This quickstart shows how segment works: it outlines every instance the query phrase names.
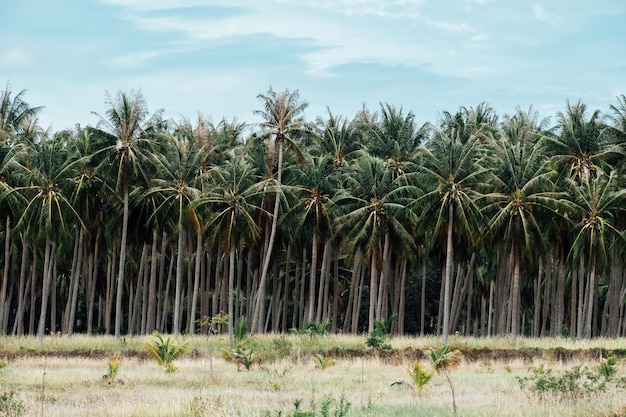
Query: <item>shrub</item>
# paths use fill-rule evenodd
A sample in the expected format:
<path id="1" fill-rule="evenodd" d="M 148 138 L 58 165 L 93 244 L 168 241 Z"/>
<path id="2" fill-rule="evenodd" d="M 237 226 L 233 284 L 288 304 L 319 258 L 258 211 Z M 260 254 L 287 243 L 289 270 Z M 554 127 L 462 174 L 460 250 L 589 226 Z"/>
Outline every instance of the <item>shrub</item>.
<path id="1" fill-rule="evenodd" d="M 315 368 L 317 369 L 324 370 L 332 366 L 336 363 L 336 360 L 330 357 L 327 357 L 321 354 L 316 354 L 314 355 L 313 356 L 313 360 L 315 364 Z"/>
<path id="2" fill-rule="evenodd" d="M 15 393 L 11 391 L 0 394 L 0 417 L 19 417 L 25 414 L 26 408 L 23 403 L 19 400 L 15 398 Z"/>
<path id="3" fill-rule="evenodd" d="M 428 383 L 435 372 L 435 367 L 425 370 L 421 362 L 418 361 L 413 363 L 407 370 L 411 379 L 415 385 L 415 389 L 419 397 L 422 395 L 423 387 Z"/>
<path id="4" fill-rule="evenodd" d="M 242 366 L 249 371 L 252 367 L 256 361 L 255 353 L 252 348 L 248 348 L 244 345 L 238 345 L 232 349 L 226 349 L 222 350 L 222 355 L 223 359 L 229 362 L 235 363 L 237 366 L 237 370 L 240 371 Z"/>
<path id="5" fill-rule="evenodd" d="M 520 387 L 540 396 L 551 395 L 561 400 L 570 400 L 587 397 L 598 392 L 604 392 L 606 388 L 606 384 L 612 376 L 615 370 L 609 361 L 600 364 L 595 371 L 588 368 L 583 365 L 574 366 L 571 370 L 565 371 L 561 374 L 554 374 L 551 369 L 544 369 L 543 365 L 533 369 L 533 375 L 526 377 L 517 377 Z"/>

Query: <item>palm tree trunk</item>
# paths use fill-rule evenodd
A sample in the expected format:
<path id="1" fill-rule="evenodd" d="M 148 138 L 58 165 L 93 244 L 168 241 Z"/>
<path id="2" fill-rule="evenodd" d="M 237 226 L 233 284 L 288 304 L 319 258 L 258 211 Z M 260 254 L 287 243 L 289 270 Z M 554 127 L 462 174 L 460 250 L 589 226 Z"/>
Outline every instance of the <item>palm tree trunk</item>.
<path id="1" fill-rule="evenodd" d="M 48 302 L 52 279 L 52 265 L 56 250 L 56 244 L 47 237 L 45 243 L 44 268 L 44 272 L 42 288 L 41 304 L 41 308 L 37 332 L 37 337 L 40 342 L 42 341 L 45 331 L 48 306 Z"/>
<path id="2" fill-rule="evenodd" d="M 173 316 L 173 328 L 172 333 L 174 337 L 178 336 L 180 332 L 182 301 L 181 303 L 182 293 L 182 285 L 184 265 L 185 232 L 182 226 L 182 219 L 179 223 L 177 257 L 175 291 L 175 298 Z"/>
<path id="3" fill-rule="evenodd" d="M 514 242 L 511 249 L 513 256 L 513 278 L 511 294 L 512 294 L 511 307 L 511 334 L 513 338 L 514 342 L 519 333 L 519 328 L 520 290 L 520 255 L 521 255 L 517 249 L 517 243 Z"/>
<path id="4" fill-rule="evenodd" d="M 235 265 L 235 258 L 236 254 L 235 243 L 231 241 L 231 245 L 229 253 L 229 262 L 228 293 L 228 332 L 229 348 L 233 349 L 234 343 L 234 334 L 233 330 L 234 326 L 234 287 Z"/>
<path id="5" fill-rule="evenodd" d="M 274 242 L 276 234 L 278 219 L 280 204 L 282 175 L 283 157 L 283 144 L 282 140 L 277 140 L 278 152 L 277 181 L 276 188 L 276 192 L 269 243 L 265 255 L 257 296 L 251 331 L 259 333 L 263 332 L 264 318 L 264 312 L 265 290 L 270 261 L 272 256 Z"/>
<path id="6" fill-rule="evenodd" d="M 589 254 L 590 252 L 590 265 L 591 263 L 589 278 L 587 293 L 587 302 L 586 309 L 587 307 L 586 315 L 584 333 L 584 337 L 588 339 L 592 338 L 592 332 L 594 320 L 594 310 L 595 292 L 596 270 L 597 260 L 594 251 L 594 233 L 592 230 Z"/>
<path id="7" fill-rule="evenodd" d="M 123 317 L 122 294 L 123 296 L 126 253 L 129 210 L 129 185 L 127 179 L 124 183 L 123 200 L 123 219 L 121 239 L 119 265 L 118 271 L 117 288 L 115 314 L 115 339 L 119 339 L 121 335 L 121 330 Z"/>
<path id="8" fill-rule="evenodd" d="M 155 314 L 156 310 L 157 288 L 157 229 L 154 227 L 153 233 L 151 255 L 150 277 L 148 295 L 147 315 L 146 324 L 146 333 L 151 334 L 154 330 L 156 325 Z"/>
<path id="9" fill-rule="evenodd" d="M 199 291 L 201 274 L 200 276 L 201 269 L 202 253 L 203 244 L 202 243 L 202 234 L 198 232 L 196 238 L 196 255 L 194 273 L 193 293 L 192 296 L 191 310 L 189 314 L 189 335 L 193 335 L 195 332 L 195 320 L 197 307 L 197 303 Z M 229 297 L 233 296 L 229 292 Z"/>
<path id="10" fill-rule="evenodd" d="M 76 265 L 73 276 L 73 285 L 71 291 L 72 296 L 71 297 L 69 313 L 67 323 L 67 336 L 69 337 L 73 334 L 76 311 L 78 299 L 78 294 L 81 271 L 83 267 L 84 247 L 84 232 L 81 227 L 78 233 L 78 247 L 76 253 L 77 256 Z"/>
<path id="11" fill-rule="evenodd" d="M 27 284 L 26 283 L 26 269 L 27 263 L 28 245 L 23 237 L 21 238 L 22 244 L 22 252 L 20 270 L 20 274 L 18 292 L 18 304 L 16 314 L 16 322 L 17 326 L 16 331 L 17 336 L 22 336 L 24 333 L 24 310 Z"/>
<path id="12" fill-rule="evenodd" d="M 313 235 L 313 240 L 311 248 L 311 259 L 309 279 L 309 305 L 307 317 L 307 322 L 313 321 L 315 314 L 315 302 L 316 286 L 317 266 L 318 250 L 319 236 L 315 231 Z"/>
<path id="13" fill-rule="evenodd" d="M 422 269 L 421 296 L 420 307 L 420 336 L 424 336 L 425 332 L 425 315 L 426 293 L 426 287 L 427 265 L 427 255 L 425 251 L 423 252 Z"/>
<path id="14" fill-rule="evenodd" d="M 8 284 L 9 276 L 9 272 L 11 268 L 10 255 L 10 230 L 11 232 L 10 224 L 10 218 L 7 214 L 5 225 L 5 236 L 4 259 L 5 260 L 3 278 L 2 284 L 0 288 L 0 334 L 4 335 L 8 332 L 4 325 L 5 321 L 5 312 L 8 318 L 8 308 L 4 308 L 7 304 L 6 301 Z"/>
<path id="15" fill-rule="evenodd" d="M 449 332 L 450 308 L 450 291 L 452 282 L 453 266 L 453 245 L 452 238 L 454 214 L 454 207 L 451 201 L 448 206 L 448 220 L 445 269 L 446 269 L 444 289 L 444 299 L 443 318 L 442 333 L 443 343 L 447 344 Z"/>
<path id="16" fill-rule="evenodd" d="M 377 248 L 373 248 L 371 255 L 370 264 L 370 285 L 369 292 L 370 290 L 369 303 L 368 328 L 368 333 L 371 333 L 374 329 L 375 313 L 377 300 L 379 273 L 377 265 Z"/>

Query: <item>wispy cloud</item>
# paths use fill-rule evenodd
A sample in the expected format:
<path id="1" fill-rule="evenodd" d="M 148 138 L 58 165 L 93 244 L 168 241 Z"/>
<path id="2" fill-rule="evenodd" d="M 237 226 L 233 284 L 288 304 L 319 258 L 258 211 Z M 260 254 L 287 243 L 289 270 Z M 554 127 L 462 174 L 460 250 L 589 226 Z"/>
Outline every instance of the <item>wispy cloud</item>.
<path id="1" fill-rule="evenodd" d="M 551 25 L 556 26 L 560 21 L 559 17 L 552 13 L 546 10 L 543 6 L 535 4 L 533 7 L 533 12 L 535 19 L 541 22 L 550 24 Z"/>
<path id="2" fill-rule="evenodd" d="M 35 58 L 26 51 L 22 49 L 18 48 L 14 48 L 0 54 L 0 69 L 10 71 L 25 69 L 29 68 L 35 63 Z"/>

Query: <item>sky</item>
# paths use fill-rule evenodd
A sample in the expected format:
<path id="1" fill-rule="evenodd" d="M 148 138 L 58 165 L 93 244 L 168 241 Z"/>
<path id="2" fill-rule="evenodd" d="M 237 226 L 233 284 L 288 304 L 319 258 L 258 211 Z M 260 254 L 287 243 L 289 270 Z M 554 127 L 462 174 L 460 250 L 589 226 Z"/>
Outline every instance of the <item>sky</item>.
<path id="1" fill-rule="evenodd" d="M 312 121 L 331 113 L 351 119 L 364 106 L 375 112 L 384 103 L 415 114 L 418 123 L 436 123 L 443 111 L 454 112 L 486 101 L 499 115 L 512 114 L 518 106 L 526 110 L 531 106 L 543 117 L 555 118 L 556 112 L 565 110 L 566 103 L 581 100 L 591 109 L 607 113 L 618 95 L 626 94 L 626 0 L 546 0 L 540 1 L 492 0 L 10 0 L 2 6 L 0 37 L 0 90 L 25 91 L 24 99 L 32 106 L 45 106 L 39 117 L 40 125 L 53 131 L 96 124 L 106 110 L 106 93 L 142 91 L 151 113 L 163 108 L 165 116 L 179 122 L 184 118 L 194 121 L 200 113 L 217 123 L 224 118 L 254 124 L 260 121 L 253 111 L 263 108 L 258 96 L 272 90 L 298 90 L 301 99 L 309 104 L 304 117 Z"/>

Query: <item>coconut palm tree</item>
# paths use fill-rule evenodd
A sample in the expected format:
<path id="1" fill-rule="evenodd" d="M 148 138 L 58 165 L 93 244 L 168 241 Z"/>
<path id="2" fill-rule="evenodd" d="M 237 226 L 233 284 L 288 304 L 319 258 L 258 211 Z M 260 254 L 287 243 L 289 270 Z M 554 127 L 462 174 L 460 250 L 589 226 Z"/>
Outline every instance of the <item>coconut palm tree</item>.
<path id="1" fill-rule="evenodd" d="M 38 338 L 42 340 L 45 330 L 49 297 L 51 286 L 54 285 L 52 272 L 55 259 L 57 245 L 69 237 L 73 227 L 85 228 L 69 199 L 71 186 L 76 175 L 75 171 L 84 161 L 80 158 L 73 158 L 58 137 L 49 138 L 44 136 L 37 142 L 27 142 L 18 147 L 9 164 L 10 168 L 16 172 L 19 177 L 20 185 L 13 188 L 10 193 L 18 193 L 25 202 L 25 207 L 16 225 L 16 230 L 25 235 L 36 245 L 44 244 L 45 259 L 44 264 L 44 278 L 42 286 L 41 310 L 37 333 Z"/>
<path id="2" fill-rule="evenodd" d="M 0 142 L 4 142 L 13 144 L 31 124 L 29 121 L 35 120 L 35 116 L 43 110 L 43 107 L 31 107 L 24 99 L 27 90 L 21 91 L 12 97 L 12 92 L 8 81 L 5 88 L 0 94 Z"/>
<path id="3" fill-rule="evenodd" d="M 107 91 L 105 101 L 108 108 L 104 117 L 94 113 L 100 119 L 94 132 L 115 144 L 103 150 L 110 152 L 110 158 L 104 161 L 99 168 L 105 180 L 114 182 L 112 188 L 121 195 L 123 204 L 120 252 L 118 268 L 115 312 L 115 337 L 120 338 L 123 315 L 122 300 L 126 261 L 129 209 L 129 199 L 132 183 L 139 178 L 145 178 L 145 163 L 150 160 L 149 155 L 154 148 L 154 141 L 146 133 L 148 114 L 147 103 L 141 91 L 136 92 L 123 92 L 119 91 L 114 98 Z"/>
<path id="4" fill-rule="evenodd" d="M 565 195 L 556 191 L 554 181 L 557 173 L 545 164 L 547 157 L 542 136 L 541 127 L 543 123 L 538 123 L 536 113 L 521 111 L 519 108 L 514 116 L 505 118 L 499 137 L 492 142 L 493 157 L 491 161 L 493 168 L 489 181 L 494 191 L 485 195 L 486 205 L 484 210 L 489 219 L 489 240 L 504 243 L 504 248 L 510 252 L 513 262 L 512 288 L 510 301 L 511 307 L 511 336 L 516 337 L 519 333 L 520 313 L 520 281 L 523 258 L 531 259 L 545 251 L 543 232 L 547 220 L 556 215 L 559 202 Z"/>
<path id="5" fill-rule="evenodd" d="M 593 178 L 578 185 L 574 179 L 569 179 L 572 198 L 576 208 L 580 212 L 579 220 L 572 231 L 573 236 L 572 251 L 579 256 L 583 254 L 586 261 L 585 270 L 588 275 L 585 304 L 584 330 L 583 337 L 588 338 L 593 337 L 594 322 L 599 306 L 595 305 L 597 286 L 598 272 L 606 264 L 609 253 L 609 244 L 613 241 L 611 237 L 621 237 L 621 232 L 616 228 L 616 223 L 619 213 L 624 213 L 625 207 L 626 189 L 618 187 L 616 172 L 606 174 L 601 170 L 595 169 Z"/>
<path id="6" fill-rule="evenodd" d="M 279 217 L 283 168 L 283 150 L 286 146 L 297 158 L 302 161 L 302 153 L 297 142 L 308 131 L 308 124 L 304 121 L 303 113 L 307 106 L 307 102 L 301 102 L 298 91 L 285 90 L 281 92 L 276 92 L 270 88 L 267 94 L 261 94 L 257 97 L 263 101 L 263 110 L 258 110 L 254 112 L 265 120 L 260 124 L 261 132 L 256 139 L 268 141 L 271 145 L 267 149 L 276 152 L 277 158 L 275 197 L 269 241 L 265 253 L 252 322 L 251 330 L 255 332 L 262 332 L 264 320 L 264 311 L 265 287 L 274 244 Z"/>
<path id="7" fill-rule="evenodd" d="M 432 244 L 444 232 L 446 244 L 445 251 L 443 313 L 442 334 L 443 340 L 446 344 L 449 333 L 451 283 L 454 266 L 454 240 L 475 241 L 482 223 L 482 215 L 476 200 L 481 196 L 482 181 L 487 169 L 480 164 L 485 150 L 481 135 L 471 135 L 467 138 L 459 132 L 454 130 L 450 132 L 440 131 L 436 132 L 434 138 L 420 149 L 422 164 L 416 173 L 410 176 L 426 191 L 410 205 L 420 212 L 423 221 L 433 223 Z"/>
<path id="8" fill-rule="evenodd" d="M 414 242 L 412 229 L 417 222 L 417 216 L 407 206 L 410 197 L 419 192 L 416 187 L 404 183 L 401 178 L 394 180 L 392 167 L 380 159 L 362 151 L 362 153 L 345 179 L 344 187 L 335 199 L 341 213 L 336 220 L 337 231 L 343 238 L 344 251 L 354 256 L 360 249 L 369 263 L 370 271 L 368 330 L 370 333 L 374 328 L 375 319 L 383 318 L 377 313 L 378 295 L 378 284 L 383 259 L 383 244 L 387 234 L 394 240 L 413 249 Z"/>
<path id="9" fill-rule="evenodd" d="M 253 168 L 235 150 L 231 150 L 227 153 L 225 163 L 211 171 L 211 183 L 207 192 L 200 197 L 195 204 L 199 207 L 208 206 L 210 214 L 204 229 L 211 234 L 212 239 L 216 240 L 228 254 L 228 324 L 229 346 L 233 348 L 234 332 L 234 291 L 235 263 L 238 247 L 242 240 L 250 244 L 258 240 L 260 236 L 260 229 L 256 221 L 256 212 L 263 209 L 254 204 L 257 197 L 262 191 L 263 185 L 257 182 Z"/>

